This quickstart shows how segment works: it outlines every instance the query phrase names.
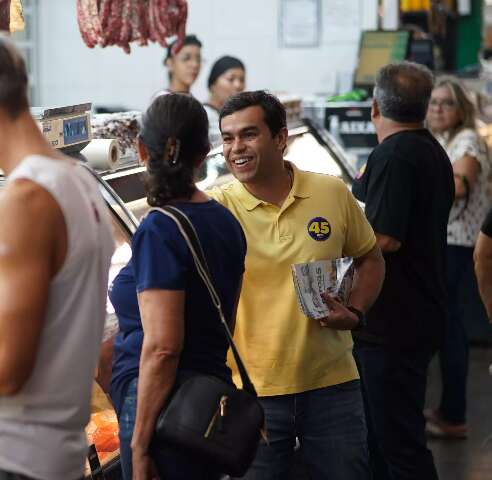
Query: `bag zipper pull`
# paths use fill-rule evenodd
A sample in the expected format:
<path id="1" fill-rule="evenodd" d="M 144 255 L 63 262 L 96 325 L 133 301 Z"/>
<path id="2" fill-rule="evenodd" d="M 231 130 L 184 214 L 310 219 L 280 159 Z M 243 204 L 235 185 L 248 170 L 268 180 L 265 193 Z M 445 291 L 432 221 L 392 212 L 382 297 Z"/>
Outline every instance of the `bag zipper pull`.
<path id="1" fill-rule="evenodd" d="M 226 412 L 226 408 L 228 397 L 226 396 L 222 396 L 220 400 L 219 408 L 220 410 L 220 415 L 218 419 L 218 431 L 221 432 L 223 431 L 224 423 L 224 419 Z"/>
<path id="2" fill-rule="evenodd" d="M 262 428 L 260 430 L 260 434 L 262 438 L 269 447 L 270 445 L 267 434 L 266 424 L 264 424 Z"/>
<path id="3" fill-rule="evenodd" d="M 219 415 L 220 411 L 218 408 L 217 410 L 213 416 L 204 435 L 204 438 L 208 438 L 216 422 Z"/>
<path id="4" fill-rule="evenodd" d="M 210 435 L 216 423 L 218 423 L 218 431 L 222 431 L 223 426 L 222 424 L 222 420 L 225 415 L 226 411 L 227 396 L 222 396 L 219 403 L 219 407 L 214 414 L 210 422 L 204 435 L 204 438 L 208 438 Z"/>

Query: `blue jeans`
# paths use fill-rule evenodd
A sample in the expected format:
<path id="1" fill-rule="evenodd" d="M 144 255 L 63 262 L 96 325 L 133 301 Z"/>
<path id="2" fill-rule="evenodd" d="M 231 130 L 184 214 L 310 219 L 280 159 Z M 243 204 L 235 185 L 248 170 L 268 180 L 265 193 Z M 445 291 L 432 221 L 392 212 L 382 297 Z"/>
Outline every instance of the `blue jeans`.
<path id="1" fill-rule="evenodd" d="M 369 446 L 371 457 L 371 465 L 375 480 L 438 480 L 432 454 L 426 445 L 425 422 L 423 414 L 428 368 L 433 352 L 429 350 L 415 351 L 389 351 L 383 346 L 357 342 L 354 349 L 354 354 L 358 364 L 361 376 L 369 435 Z"/>
<path id="2" fill-rule="evenodd" d="M 439 410 L 443 417 L 450 422 L 458 424 L 466 422 L 466 398 L 469 354 L 468 339 L 464 324 L 464 312 L 460 292 L 463 281 L 471 279 L 474 281 L 474 276 L 467 275 L 473 263 L 473 248 L 448 245 L 447 252 L 447 282 L 449 314 L 444 341 L 439 352 L 440 364 L 442 379 L 442 392 Z"/>
<path id="3" fill-rule="evenodd" d="M 191 458 L 187 453 L 169 446 L 164 448 L 157 449 L 155 446 L 151 446 L 150 452 L 161 480 L 218 480 L 221 474 L 211 471 L 206 465 Z M 138 379 L 134 379 L 129 383 L 119 418 L 120 460 L 124 480 L 132 480 L 132 460 L 131 441 L 135 424 L 137 401 L 137 385 Z"/>
<path id="4" fill-rule="evenodd" d="M 259 398 L 265 412 L 269 446 L 262 440 L 252 466 L 243 478 L 249 480 L 287 480 L 293 464 L 295 441 L 297 435 L 300 441 L 302 458 L 312 478 L 318 480 L 370 480 L 370 475 L 366 425 L 359 380 L 296 394 Z"/>

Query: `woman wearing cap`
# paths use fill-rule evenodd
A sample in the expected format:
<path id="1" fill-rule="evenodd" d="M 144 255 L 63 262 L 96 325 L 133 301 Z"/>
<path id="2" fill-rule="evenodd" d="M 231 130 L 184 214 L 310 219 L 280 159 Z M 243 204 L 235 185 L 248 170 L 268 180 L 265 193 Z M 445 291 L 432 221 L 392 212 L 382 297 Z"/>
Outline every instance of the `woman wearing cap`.
<path id="1" fill-rule="evenodd" d="M 209 139 L 212 144 L 216 143 L 220 140 L 219 117 L 219 113 L 228 98 L 233 95 L 242 92 L 245 87 L 245 66 L 239 59 L 229 56 L 223 56 L 216 61 L 211 70 L 208 81 L 208 86 L 210 94 L 208 100 L 204 105 L 209 121 Z"/>
<path id="2" fill-rule="evenodd" d="M 166 56 L 163 62 L 168 70 L 169 80 L 169 84 L 168 88 L 160 91 L 154 96 L 154 98 L 162 94 L 169 93 L 184 93 L 189 94 L 192 86 L 196 80 L 200 72 L 201 66 L 201 50 L 202 44 L 198 38 L 194 35 L 187 35 L 184 40 L 183 46 L 176 52 L 174 52 L 175 41 L 169 45 Z"/>

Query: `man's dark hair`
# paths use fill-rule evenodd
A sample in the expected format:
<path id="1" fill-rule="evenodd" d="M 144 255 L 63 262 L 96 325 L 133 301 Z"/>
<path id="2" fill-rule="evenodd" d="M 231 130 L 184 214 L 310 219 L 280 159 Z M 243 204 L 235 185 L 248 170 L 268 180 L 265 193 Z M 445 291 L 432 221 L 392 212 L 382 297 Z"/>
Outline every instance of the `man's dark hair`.
<path id="1" fill-rule="evenodd" d="M 25 63 L 21 55 L 10 40 L 5 37 L 0 35 L 0 108 L 4 109 L 14 120 L 19 114 L 28 109 L 28 99 L 27 95 L 28 79 Z"/>
<path id="2" fill-rule="evenodd" d="M 433 87 L 434 81 L 433 75 L 427 67 L 411 62 L 405 61 L 385 65 L 378 73 L 374 92 L 374 96 L 380 112 L 382 116 L 401 123 L 412 123 L 424 121 L 427 111 L 429 101 Z"/>
<path id="3" fill-rule="evenodd" d="M 220 112 L 219 119 L 219 126 L 221 126 L 221 122 L 223 118 L 237 112 L 253 106 L 260 106 L 263 110 L 265 122 L 269 128 L 273 138 L 279 133 L 281 129 L 287 127 L 286 110 L 282 103 L 274 95 L 262 90 L 258 91 L 242 92 L 233 96 L 228 99 Z"/>

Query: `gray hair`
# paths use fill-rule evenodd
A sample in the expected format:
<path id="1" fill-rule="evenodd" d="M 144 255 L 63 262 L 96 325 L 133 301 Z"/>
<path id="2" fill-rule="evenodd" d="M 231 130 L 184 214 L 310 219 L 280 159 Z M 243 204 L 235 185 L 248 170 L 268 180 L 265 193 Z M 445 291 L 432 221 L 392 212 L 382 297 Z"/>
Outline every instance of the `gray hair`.
<path id="1" fill-rule="evenodd" d="M 426 116 L 429 100 L 432 92 L 434 81 L 433 75 L 427 67 L 413 62 L 404 61 L 385 65 L 378 73 L 374 93 L 374 98 L 382 116 L 397 122 L 404 123 L 412 123 L 423 122 Z"/>

